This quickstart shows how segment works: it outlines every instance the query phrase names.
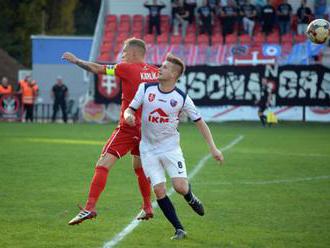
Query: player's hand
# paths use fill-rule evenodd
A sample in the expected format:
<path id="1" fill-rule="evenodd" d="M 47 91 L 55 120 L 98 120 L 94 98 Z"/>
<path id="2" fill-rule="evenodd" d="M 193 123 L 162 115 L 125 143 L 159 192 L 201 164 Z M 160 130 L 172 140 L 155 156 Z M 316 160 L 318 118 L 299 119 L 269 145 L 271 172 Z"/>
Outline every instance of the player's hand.
<path id="1" fill-rule="evenodd" d="M 69 52 L 65 52 L 62 56 L 62 59 L 64 59 L 71 63 L 76 64 L 79 59 L 73 54 Z"/>
<path id="2" fill-rule="evenodd" d="M 221 165 L 224 161 L 224 157 L 221 151 L 215 147 L 216 148 L 212 148 L 211 151 L 211 153 L 212 155 L 215 160 L 220 162 Z"/>
<path id="3" fill-rule="evenodd" d="M 126 113 L 124 116 L 124 118 L 127 124 L 131 126 L 135 126 L 135 115 L 130 113 Z"/>
<path id="4" fill-rule="evenodd" d="M 127 119 L 125 119 L 127 123 L 131 126 L 135 126 L 135 116 L 133 114 L 129 114 L 126 118 Z"/>

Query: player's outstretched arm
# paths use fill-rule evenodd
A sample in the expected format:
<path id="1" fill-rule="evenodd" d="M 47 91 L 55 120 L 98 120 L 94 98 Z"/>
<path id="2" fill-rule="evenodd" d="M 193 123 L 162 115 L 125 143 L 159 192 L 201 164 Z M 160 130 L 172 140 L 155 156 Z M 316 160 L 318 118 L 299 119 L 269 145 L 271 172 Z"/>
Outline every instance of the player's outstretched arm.
<path id="1" fill-rule="evenodd" d="M 65 52 L 62 56 L 62 59 L 64 59 L 73 64 L 75 64 L 87 71 L 97 74 L 105 74 L 105 70 L 103 65 L 95 63 L 82 60 L 77 57 L 73 54 L 69 52 Z"/>
<path id="2" fill-rule="evenodd" d="M 128 107 L 124 112 L 124 118 L 125 122 L 131 126 L 135 126 L 135 112 L 132 108 Z"/>
<path id="3" fill-rule="evenodd" d="M 195 123 L 208 145 L 211 153 L 215 160 L 219 161 L 221 164 L 224 160 L 224 158 L 222 152 L 217 148 L 215 144 L 211 133 L 207 125 L 203 119 L 201 119 L 195 122 Z"/>

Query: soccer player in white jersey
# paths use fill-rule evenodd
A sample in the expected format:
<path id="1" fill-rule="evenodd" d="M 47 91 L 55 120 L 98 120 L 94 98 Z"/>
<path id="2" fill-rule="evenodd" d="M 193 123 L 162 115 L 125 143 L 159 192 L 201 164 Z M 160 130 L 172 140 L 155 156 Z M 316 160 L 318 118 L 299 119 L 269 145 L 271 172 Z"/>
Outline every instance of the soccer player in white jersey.
<path id="1" fill-rule="evenodd" d="M 185 67 L 183 62 L 172 54 L 168 54 L 165 61 L 160 68 L 159 77 L 159 83 L 141 83 L 134 98 L 124 113 L 124 119 L 131 126 L 135 126 L 135 111 L 142 106 L 142 138 L 140 144 L 140 151 L 143 168 L 153 187 L 157 200 L 158 204 L 165 216 L 175 229 L 175 234 L 171 239 L 183 239 L 186 235 L 183 226 L 177 216 L 174 206 L 166 194 L 166 183 L 165 170 L 171 178 L 174 189 L 180 194 L 184 196 L 184 198 L 196 213 L 200 215 L 204 215 L 204 209 L 202 204 L 198 198 L 191 192 L 191 188 L 188 182 L 185 161 L 180 146 L 180 138 L 177 129 L 179 122 L 179 116 L 182 111 L 188 114 L 189 118 L 193 120 L 207 143 L 211 153 L 216 160 L 221 162 L 225 159 L 214 143 L 210 130 L 198 112 L 191 98 L 176 87 L 176 82 L 183 72 Z"/>

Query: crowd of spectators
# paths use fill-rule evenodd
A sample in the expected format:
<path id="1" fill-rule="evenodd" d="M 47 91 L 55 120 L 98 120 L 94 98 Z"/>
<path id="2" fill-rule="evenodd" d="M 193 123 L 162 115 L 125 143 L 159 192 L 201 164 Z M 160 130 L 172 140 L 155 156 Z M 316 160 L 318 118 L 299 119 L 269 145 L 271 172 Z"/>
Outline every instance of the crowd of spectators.
<path id="1" fill-rule="evenodd" d="M 221 27 L 220 29 L 223 36 L 234 33 L 240 34 L 248 34 L 253 37 L 257 25 L 261 26 L 261 31 L 266 35 L 272 33 L 275 27 L 279 29 L 280 36 L 292 30 L 292 26 L 297 27 L 294 31 L 298 34 L 303 34 L 308 24 L 314 17 L 312 10 L 306 4 L 306 0 L 301 0 L 300 6 L 295 14 L 290 3 L 286 0 L 203 0 L 203 4 L 199 5 L 197 0 L 172 0 L 171 3 L 172 14 L 171 25 L 174 36 L 179 34 L 179 27 L 181 27 L 181 35 L 185 38 L 188 25 L 196 25 L 198 34 L 207 34 L 210 36 L 213 34 L 216 23 L 220 23 Z M 162 1 L 154 0 L 145 3 L 145 7 L 149 9 L 149 33 L 153 33 L 153 27 L 155 27 L 157 35 L 161 34 L 160 22 L 161 10 L 167 6 Z M 318 11 L 317 16 L 325 19 L 327 10 L 322 3 L 325 0 L 315 0 L 315 12 Z M 321 8 L 317 5 L 321 3 Z"/>

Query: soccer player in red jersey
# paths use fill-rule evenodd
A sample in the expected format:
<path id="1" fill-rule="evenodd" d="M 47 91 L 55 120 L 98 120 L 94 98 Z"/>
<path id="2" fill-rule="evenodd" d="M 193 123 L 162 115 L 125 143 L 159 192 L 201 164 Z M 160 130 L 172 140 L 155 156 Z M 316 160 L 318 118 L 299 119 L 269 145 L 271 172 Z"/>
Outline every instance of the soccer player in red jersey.
<path id="1" fill-rule="evenodd" d="M 85 220 L 94 218 L 97 214 L 95 208 L 98 199 L 105 187 L 108 173 L 111 169 L 117 160 L 129 152 L 132 154 L 132 160 L 135 173 L 138 179 L 139 188 L 143 197 L 143 206 L 138 219 L 148 219 L 153 217 L 153 212 L 150 197 L 150 184 L 143 171 L 139 154 L 139 144 L 141 136 L 141 109 L 136 114 L 137 121 L 134 127 L 129 126 L 124 120 L 123 115 L 124 111 L 132 100 L 141 82 L 156 82 L 158 78 L 158 68 L 145 63 L 144 59 L 146 51 L 146 47 L 144 41 L 136 38 L 131 38 L 125 41 L 122 56 L 122 62 L 115 65 L 103 65 L 91 62 L 81 60 L 71 53 L 67 52 L 63 54 L 62 58 L 88 71 L 98 74 L 105 74 L 115 76 L 121 78 L 122 94 L 122 99 L 120 119 L 119 125 L 114 131 L 103 148 L 101 155 L 96 164 L 94 175 L 91 184 L 87 202 L 85 208 L 81 208 L 81 212 L 69 222 L 69 225 L 79 224 Z"/>

